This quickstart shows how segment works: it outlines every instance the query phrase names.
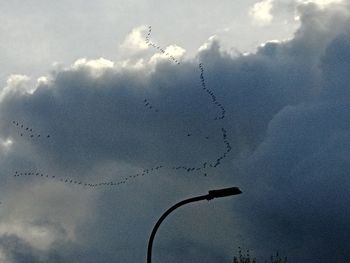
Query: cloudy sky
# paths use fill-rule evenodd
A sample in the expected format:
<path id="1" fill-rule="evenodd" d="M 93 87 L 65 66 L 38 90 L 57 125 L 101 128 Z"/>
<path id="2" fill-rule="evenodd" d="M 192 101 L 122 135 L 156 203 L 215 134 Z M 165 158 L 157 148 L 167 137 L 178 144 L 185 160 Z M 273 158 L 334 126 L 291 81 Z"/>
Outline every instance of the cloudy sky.
<path id="1" fill-rule="evenodd" d="M 250 251 L 261 263 L 277 250 L 288 257 L 290 262 L 346 262 L 350 256 L 350 210 L 348 205 L 350 198 L 350 5 L 344 0 L 264 0 L 210 1 L 178 1 L 171 3 L 157 0 L 143 1 L 68 1 L 50 2 L 42 0 L 24 1 L 0 1 L 0 262 L 12 263 L 27 262 L 123 262 L 128 263 L 145 262 L 148 238 L 157 219 L 168 207 L 185 198 L 204 194 L 211 189 L 239 186 L 244 194 L 235 197 L 194 204 L 180 209 L 170 216 L 159 229 L 154 246 L 154 262 L 215 262 L 220 263 L 231 262 L 239 246 Z"/>

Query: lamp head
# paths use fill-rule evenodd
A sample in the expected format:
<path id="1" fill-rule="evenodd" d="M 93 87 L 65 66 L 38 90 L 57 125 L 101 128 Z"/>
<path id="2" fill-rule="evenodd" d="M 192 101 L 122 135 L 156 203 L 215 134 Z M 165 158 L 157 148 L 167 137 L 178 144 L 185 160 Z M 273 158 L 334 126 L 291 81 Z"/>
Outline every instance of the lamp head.
<path id="1" fill-rule="evenodd" d="M 243 192 L 237 187 L 229 187 L 231 188 L 227 188 L 216 190 L 210 190 L 208 196 L 207 200 L 211 200 L 211 199 L 223 197 L 235 195 L 241 194 Z"/>

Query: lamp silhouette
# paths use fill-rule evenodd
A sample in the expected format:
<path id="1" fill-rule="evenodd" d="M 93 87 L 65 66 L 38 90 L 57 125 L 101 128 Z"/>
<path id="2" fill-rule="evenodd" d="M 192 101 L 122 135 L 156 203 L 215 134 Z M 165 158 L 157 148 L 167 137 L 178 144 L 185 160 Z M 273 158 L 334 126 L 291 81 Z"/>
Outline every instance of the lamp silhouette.
<path id="1" fill-rule="evenodd" d="M 151 233 L 148 244 L 147 257 L 147 263 L 151 263 L 152 259 L 152 253 L 153 241 L 155 237 L 157 231 L 159 227 L 166 217 L 172 212 L 179 207 L 189 203 L 205 200 L 211 200 L 215 198 L 219 198 L 224 197 L 241 194 L 243 192 L 237 187 L 229 187 L 231 188 L 227 188 L 215 190 L 209 190 L 208 194 L 191 198 L 181 201 L 174 205 L 165 212 L 159 219 L 155 225 Z"/>

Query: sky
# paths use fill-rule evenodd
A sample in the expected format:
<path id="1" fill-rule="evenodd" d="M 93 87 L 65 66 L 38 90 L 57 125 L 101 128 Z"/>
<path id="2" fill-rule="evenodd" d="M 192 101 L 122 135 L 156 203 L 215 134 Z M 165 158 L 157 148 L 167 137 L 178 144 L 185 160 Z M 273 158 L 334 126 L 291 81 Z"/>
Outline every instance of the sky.
<path id="1" fill-rule="evenodd" d="M 222 1 L 179 1 L 172 3 L 161 1 L 68 1 L 50 2 L 37 0 L 25 1 L 0 2 L 0 203 L 0 262 L 12 263 L 27 262 L 92 262 L 145 262 L 148 238 L 155 223 L 164 211 L 178 201 L 216 189 L 237 186 L 243 191 L 242 195 L 188 205 L 174 212 L 160 227 L 153 248 L 153 262 L 231 262 L 239 247 L 246 249 L 261 263 L 277 250 L 288 257 L 288 262 L 346 262 L 349 257 L 350 185 L 350 93 L 349 89 L 350 49 L 350 6 L 346 0 L 302 0 Z"/>

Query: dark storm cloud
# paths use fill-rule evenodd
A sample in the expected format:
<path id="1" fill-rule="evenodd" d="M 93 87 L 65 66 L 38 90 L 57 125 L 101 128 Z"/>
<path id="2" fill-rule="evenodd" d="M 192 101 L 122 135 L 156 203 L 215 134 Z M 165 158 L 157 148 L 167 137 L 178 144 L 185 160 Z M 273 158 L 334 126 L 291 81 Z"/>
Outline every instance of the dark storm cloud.
<path id="1" fill-rule="evenodd" d="M 55 251 L 51 251 L 48 253 L 33 249 L 28 243 L 19 238 L 14 235 L 8 235 L 10 236 L 5 235 L 0 238 L 0 246 L 3 251 L 5 251 L 4 255 L 3 262 L 30 263 L 39 263 L 48 262 L 59 263 L 64 262 L 59 254 Z"/>
<path id="2" fill-rule="evenodd" d="M 9 262 L 17 262 L 21 263 L 26 262 L 37 262 L 32 250 L 28 244 L 15 236 L 2 236 L 0 240 L 0 244 L 2 249 L 6 250 L 5 259 Z"/>
<path id="3" fill-rule="evenodd" d="M 334 7 L 320 10 L 313 3 L 300 7 L 302 25 L 292 40 L 266 43 L 253 54 L 232 56 L 220 50 L 220 43 L 214 40 L 191 61 L 184 61 L 178 66 L 169 61 L 160 61 L 154 67 L 150 63 L 139 69 L 97 68 L 87 64 L 57 71 L 50 76 L 50 81 L 40 84 L 31 96 L 14 87 L 1 98 L 1 139 L 13 139 L 13 146 L 2 146 L 4 172 L 27 169 L 41 169 L 53 175 L 97 182 L 105 180 L 116 180 L 125 174 L 133 174 L 156 165 L 165 166 L 163 170 L 150 173 L 141 178 L 130 178 L 129 182 L 113 191 L 96 191 L 76 185 L 61 185 L 56 179 L 16 177 L 17 186 L 10 182 L 5 194 L 21 204 L 28 202 L 32 205 L 39 200 L 42 208 L 36 208 L 34 212 L 18 209 L 14 214 L 44 217 L 36 223 L 62 221 L 62 233 L 74 233 L 74 237 L 49 230 L 53 246 L 46 247 L 45 257 L 57 258 L 56 262 L 72 262 L 77 254 L 83 262 L 140 262 L 144 260 L 148 235 L 154 222 L 166 207 L 185 196 L 204 193 L 207 189 L 235 184 L 241 185 L 245 194 L 234 200 L 234 208 L 230 200 L 201 205 L 175 214 L 162 231 L 155 246 L 155 257 L 166 262 L 229 262 L 235 246 L 247 245 L 259 256 L 267 257 L 274 249 L 282 249 L 292 260 L 304 262 L 328 262 L 330 257 L 344 263 L 349 256 L 348 245 L 350 212 L 347 203 L 349 196 L 350 107 L 349 97 L 350 34 L 346 28 L 350 24 L 347 11 Z M 225 150 L 222 129 L 226 130 L 232 150 L 217 169 L 207 168 L 199 172 L 175 171 L 170 168 L 179 165 L 196 167 L 213 160 Z M 214 120 L 220 111 L 201 88 L 199 61 L 203 64 L 206 85 L 226 109 L 225 120 Z M 50 139 L 23 137 L 13 121 L 18 121 L 43 134 L 51 134 Z M 21 256 L 12 256 L 14 262 L 20 262 L 22 255 L 38 262 L 35 246 L 29 242 Z M 25 198 L 25 189 L 36 194 L 33 198 Z M 7 246 L 2 246 L 7 254 L 15 253 Z M 60 209 L 45 213 L 51 205 Z M 9 181 L 9 175 L 3 172 L 2 177 Z M 8 225 L 12 221 L 7 218 L 3 224 Z M 82 201 L 85 194 L 90 201 Z M 202 177 L 204 170 L 209 178 Z M 22 194 L 16 197 L 15 189 Z"/>
<path id="4" fill-rule="evenodd" d="M 44 141 L 36 137 L 40 151 L 45 151 L 57 160 L 67 164 L 85 166 L 94 161 L 110 159 L 132 163 L 139 163 L 145 161 L 155 164 L 174 159 L 174 166 L 177 158 L 187 159 L 193 151 L 198 150 L 205 154 L 200 148 L 208 148 L 199 144 L 217 143 L 221 128 L 220 124 L 213 127 L 213 119 L 216 115 L 212 111 L 213 106 L 207 104 L 208 98 L 201 94 L 198 73 L 193 65 L 188 65 L 180 71 L 171 65 L 164 65 L 157 75 L 147 76 L 143 71 L 139 74 L 106 72 L 102 77 L 96 78 L 90 75 L 86 69 L 72 70 L 58 73 L 50 87 L 39 87 L 32 96 L 15 96 L 2 103 L 2 116 L 8 122 L 14 120 L 25 120 L 27 124 L 35 128 L 39 127 L 43 133 L 52 135 L 51 148 L 47 146 L 49 140 Z M 152 101 L 158 107 L 158 112 L 145 108 L 144 103 L 145 99 Z M 226 146 L 221 144 L 217 150 L 218 152 Z M 190 98 L 198 98 L 198 102 L 193 102 Z M 190 139 L 185 137 L 189 134 L 194 134 Z M 207 159 L 214 158 L 207 153 Z M 176 77 L 182 80 L 175 83 Z M 173 152 L 177 152 L 179 156 L 174 156 Z M 197 160 L 197 166 L 201 164 Z M 205 139 L 210 136 L 210 140 Z"/>
<path id="5" fill-rule="evenodd" d="M 249 212 L 251 218 L 255 218 L 254 225 L 260 225 L 266 232 L 264 237 L 271 240 L 275 247 L 276 241 L 286 245 L 291 249 L 302 250 L 302 257 L 293 256 L 295 259 L 322 262 L 323 258 L 334 257 L 338 263 L 344 261 L 348 256 L 345 249 L 349 245 L 348 236 L 350 228 L 346 225 L 350 215 L 346 200 L 350 198 L 348 189 L 350 182 L 348 174 L 350 168 L 347 156 L 350 124 L 346 121 L 349 117 L 349 103 L 333 105 L 328 103 L 318 105 L 311 105 L 286 108 L 276 116 L 270 125 L 266 139 L 249 159 L 247 165 L 247 177 L 255 178 L 255 182 L 248 183 L 246 187 L 253 188 L 256 184 L 260 187 L 252 192 L 252 203 L 255 209 Z M 282 239 L 278 240 L 276 236 Z"/>
<path id="6" fill-rule="evenodd" d="M 326 46 L 317 52 L 313 51 L 317 56 L 312 58 L 316 63 L 314 74 L 320 76 L 317 87 L 309 86 L 313 89 L 310 97 L 305 97 L 297 104 L 284 107 L 269 123 L 265 139 L 246 161 L 246 169 L 244 175 L 249 188 L 259 185 L 251 194 L 250 199 L 254 209 L 248 212 L 250 218 L 256 218 L 252 222 L 253 226 L 260 225 L 264 233 L 260 238 L 260 242 L 266 242 L 266 247 L 283 247 L 290 251 L 300 251 L 289 258 L 296 261 L 325 262 L 330 258 L 336 262 L 345 262 L 349 257 L 347 250 L 349 243 L 348 237 L 350 232 L 348 224 L 350 213 L 348 207 L 350 179 L 349 180 L 350 163 L 348 158 L 350 129 L 349 120 L 350 116 L 348 96 L 349 92 L 347 71 L 350 67 L 350 62 L 348 54 L 350 47 L 350 33 L 346 30 L 342 30 L 331 39 L 326 39 Z M 326 26 L 332 29 L 332 25 L 321 25 L 323 31 Z M 321 13 L 319 20 L 326 15 Z M 321 19 L 317 23 L 325 23 Z M 312 28 L 317 32 L 318 28 Z"/>

